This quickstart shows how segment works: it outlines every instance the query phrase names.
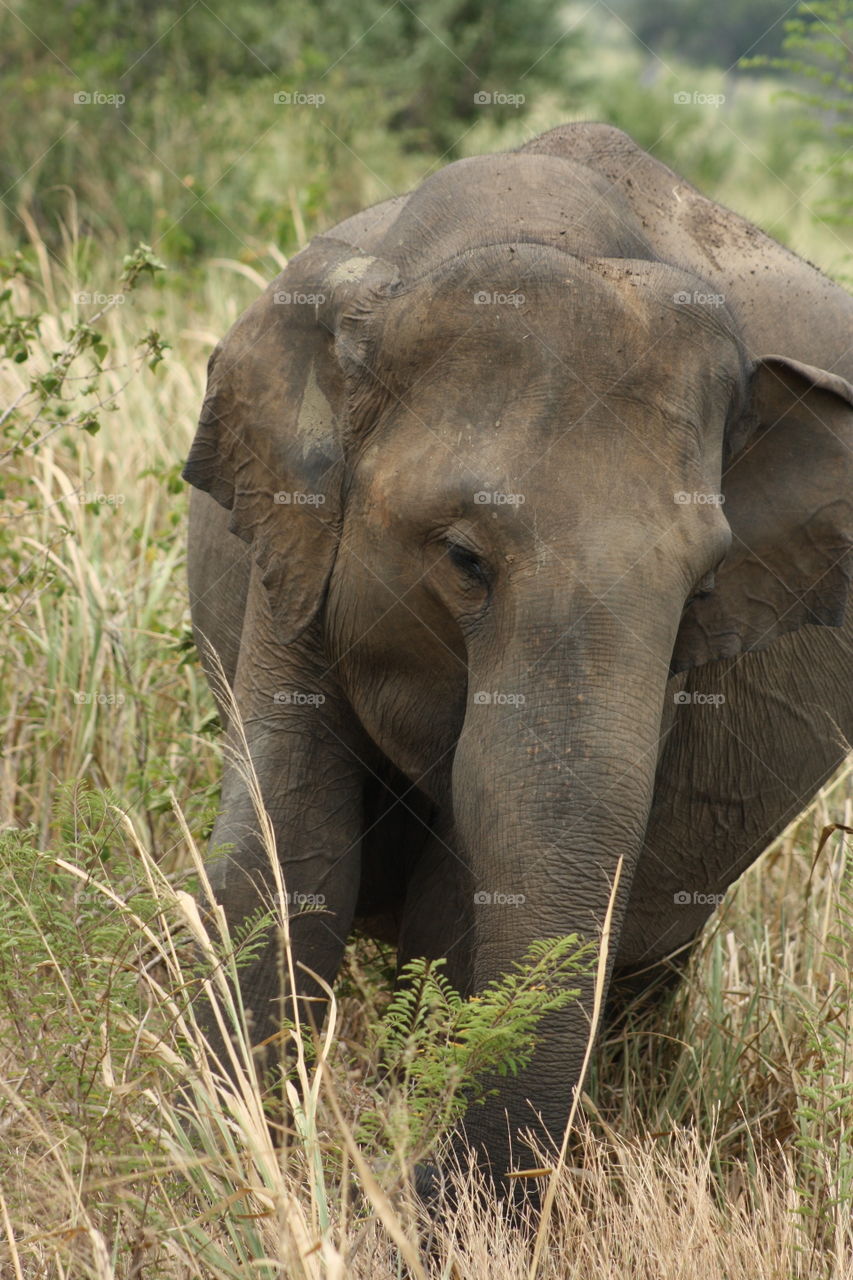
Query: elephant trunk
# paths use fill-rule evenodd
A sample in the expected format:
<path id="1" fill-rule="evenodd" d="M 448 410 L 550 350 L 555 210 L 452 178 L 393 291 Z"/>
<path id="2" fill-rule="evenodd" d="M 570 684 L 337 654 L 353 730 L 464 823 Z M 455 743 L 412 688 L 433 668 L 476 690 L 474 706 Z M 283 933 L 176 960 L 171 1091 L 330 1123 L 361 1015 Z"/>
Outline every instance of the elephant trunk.
<path id="1" fill-rule="evenodd" d="M 529 623 L 519 630 L 497 669 L 478 674 L 470 661 L 468 707 L 454 762 L 453 785 L 457 833 L 473 880 L 473 985 L 476 990 L 508 971 L 534 940 L 577 932 L 590 940 L 599 940 L 620 854 L 624 860 L 613 912 L 612 958 L 651 804 L 668 664 L 680 610 L 649 619 L 641 601 L 615 610 L 597 602 L 576 610 L 583 619 L 572 627 Z M 472 1109 L 466 1128 L 468 1138 L 484 1150 L 496 1178 L 508 1168 L 507 1136 L 521 1126 L 560 1141 L 591 1030 L 594 974 L 569 981 L 582 989 L 578 1000 L 542 1021 L 534 1062 L 519 1078 L 501 1081 L 500 1101 Z M 511 1163 L 529 1164 L 530 1154 L 516 1144 Z"/>

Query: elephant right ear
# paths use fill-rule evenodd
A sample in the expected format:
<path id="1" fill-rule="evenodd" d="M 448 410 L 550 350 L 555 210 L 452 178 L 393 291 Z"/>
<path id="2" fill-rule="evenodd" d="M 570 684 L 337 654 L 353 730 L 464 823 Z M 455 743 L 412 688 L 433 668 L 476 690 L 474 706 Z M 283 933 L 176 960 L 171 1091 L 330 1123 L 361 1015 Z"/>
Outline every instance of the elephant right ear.
<path id="1" fill-rule="evenodd" d="M 344 313 L 362 294 L 376 296 L 397 280 L 394 267 L 331 237 L 318 237 L 296 257 L 236 323 L 212 353 L 199 425 L 182 476 L 232 512 L 229 529 L 252 546 L 285 644 L 300 635 L 320 609 L 337 551 L 341 523 L 347 393 L 345 375 L 335 355 L 335 341 Z"/>

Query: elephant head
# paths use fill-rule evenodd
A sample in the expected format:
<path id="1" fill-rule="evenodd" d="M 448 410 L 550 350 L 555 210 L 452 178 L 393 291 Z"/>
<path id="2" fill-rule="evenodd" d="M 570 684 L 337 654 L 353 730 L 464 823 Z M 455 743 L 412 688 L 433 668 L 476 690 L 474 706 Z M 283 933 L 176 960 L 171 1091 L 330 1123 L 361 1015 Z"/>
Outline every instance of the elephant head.
<path id="1" fill-rule="evenodd" d="M 671 672 L 767 645 L 790 628 L 840 623 L 850 581 L 853 526 L 853 388 L 841 378 L 776 354 L 751 358 L 726 307 L 693 302 L 708 286 L 682 270 L 643 259 L 577 258 L 550 246 L 525 240 L 481 246 L 416 274 L 322 236 L 293 261 L 214 353 L 201 423 L 185 475 L 232 511 L 232 530 L 254 546 L 283 639 L 296 639 L 318 617 L 327 655 L 360 723 L 380 749 L 448 815 L 471 906 L 466 924 L 471 985 L 475 989 L 507 970 L 536 937 L 600 931 L 618 858 L 625 859 L 613 922 L 618 931 L 650 807 L 667 680 Z M 590 1030 L 591 988 L 587 983 L 577 1006 L 547 1021 L 533 1067 L 471 1121 L 469 1133 L 486 1148 L 497 1174 L 505 1169 L 507 1125 L 539 1124 L 560 1135 Z"/>

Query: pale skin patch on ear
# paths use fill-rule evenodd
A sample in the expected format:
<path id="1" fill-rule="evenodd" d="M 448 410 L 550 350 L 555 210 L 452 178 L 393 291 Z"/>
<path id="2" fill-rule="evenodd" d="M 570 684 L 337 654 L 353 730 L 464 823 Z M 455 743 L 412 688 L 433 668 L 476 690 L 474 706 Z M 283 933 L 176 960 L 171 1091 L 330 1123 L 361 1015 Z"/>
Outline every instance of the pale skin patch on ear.
<path id="1" fill-rule="evenodd" d="M 359 281 L 377 260 L 370 256 L 354 256 L 339 263 L 328 273 L 325 283 L 333 289 L 346 284 Z"/>
<path id="2" fill-rule="evenodd" d="M 318 385 L 313 361 L 306 381 L 297 419 L 296 430 L 305 454 L 312 450 L 322 450 L 327 444 L 334 416 L 332 406 Z"/>

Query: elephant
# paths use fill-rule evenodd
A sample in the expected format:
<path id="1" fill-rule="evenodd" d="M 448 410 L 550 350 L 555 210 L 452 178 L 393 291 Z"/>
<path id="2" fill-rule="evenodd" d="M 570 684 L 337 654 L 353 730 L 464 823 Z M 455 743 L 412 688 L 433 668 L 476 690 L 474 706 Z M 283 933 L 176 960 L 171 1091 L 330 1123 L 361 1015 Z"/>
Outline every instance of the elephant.
<path id="1" fill-rule="evenodd" d="M 405 194 L 358 213 L 309 241 L 213 350 L 200 420 L 183 474 L 191 485 L 188 568 L 193 627 L 212 684 L 216 653 L 242 724 L 226 733 L 249 751 L 291 899 L 321 904 L 290 919 L 300 1001 L 317 1010 L 320 986 L 334 982 L 354 921 L 397 946 L 398 963 L 440 956 L 457 988 L 471 994 L 509 970 L 534 940 L 575 933 L 596 940 L 612 903 L 605 986 L 639 989 L 689 948 L 724 892 L 806 805 L 845 757 L 853 731 L 853 638 L 847 602 L 853 558 L 853 299 L 820 271 L 696 189 L 613 126 L 565 123 L 511 151 L 450 162 Z M 543 1019 L 532 1062 L 466 1119 L 465 1136 L 497 1183 L 531 1161 L 517 1133 L 560 1142 L 593 1027 L 593 977 L 584 976 L 577 1001 Z M 233 928 L 254 914 L 272 882 L 244 769 L 226 761 L 210 864 L 211 885 Z M 272 940 L 242 972 L 241 987 L 259 1045 L 278 1030 L 279 984 Z"/>

